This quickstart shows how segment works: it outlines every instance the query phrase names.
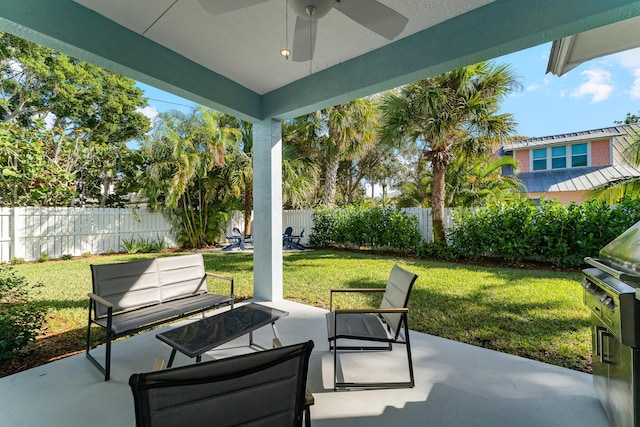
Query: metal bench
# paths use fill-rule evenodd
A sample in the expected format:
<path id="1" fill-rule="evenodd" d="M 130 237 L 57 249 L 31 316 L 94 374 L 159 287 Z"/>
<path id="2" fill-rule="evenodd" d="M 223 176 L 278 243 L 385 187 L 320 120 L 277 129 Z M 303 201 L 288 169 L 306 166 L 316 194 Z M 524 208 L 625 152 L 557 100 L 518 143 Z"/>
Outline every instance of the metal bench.
<path id="1" fill-rule="evenodd" d="M 87 332 L 86 356 L 104 375 L 106 382 L 110 377 L 111 355 L 111 344 L 114 339 L 201 312 L 227 305 L 233 308 L 234 296 L 234 283 L 232 278 L 205 272 L 202 254 L 195 254 L 132 262 L 98 265 L 91 265 L 93 292 L 89 293 L 89 312 Z M 90 353 L 91 347 L 91 329 L 92 323 L 106 329 L 106 337 L 105 362 L 103 367 Z M 230 295 L 209 294 L 207 288 L 207 276 L 230 281 Z"/>

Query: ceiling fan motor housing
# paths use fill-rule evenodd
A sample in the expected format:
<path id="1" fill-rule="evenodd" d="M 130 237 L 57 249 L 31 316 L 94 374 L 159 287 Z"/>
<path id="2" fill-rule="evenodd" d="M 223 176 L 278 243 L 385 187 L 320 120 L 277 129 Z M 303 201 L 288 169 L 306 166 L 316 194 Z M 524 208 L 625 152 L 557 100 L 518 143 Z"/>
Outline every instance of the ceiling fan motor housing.
<path id="1" fill-rule="evenodd" d="M 299 16 L 306 19 L 319 19 L 326 15 L 332 8 L 336 2 L 336 0 L 289 0 L 289 4 L 293 11 Z"/>

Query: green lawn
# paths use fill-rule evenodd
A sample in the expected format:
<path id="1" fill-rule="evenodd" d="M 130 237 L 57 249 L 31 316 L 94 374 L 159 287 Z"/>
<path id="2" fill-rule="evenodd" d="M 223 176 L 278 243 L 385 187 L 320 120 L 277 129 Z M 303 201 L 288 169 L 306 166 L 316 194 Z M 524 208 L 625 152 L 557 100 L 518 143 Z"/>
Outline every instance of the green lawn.
<path id="1" fill-rule="evenodd" d="M 588 312 L 583 304 L 580 273 L 486 267 L 344 252 L 314 251 L 284 254 L 284 296 L 288 299 L 326 308 L 329 302 L 329 289 L 339 287 L 384 287 L 391 268 L 395 262 L 419 275 L 410 300 L 410 329 L 550 363 L 577 370 L 589 372 L 590 338 Z M 79 330 L 86 327 L 88 299 L 86 294 L 91 291 L 90 264 L 119 262 L 147 258 L 155 255 L 118 255 L 74 260 L 18 265 L 15 269 L 31 282 L 41 281 L 44 285 L 38 298 L 49 310 L 48 332 Z M 247 253 L 204 253 L 206 270 L 234 276 L 236 284 L 236 295 L 241 299 L 252 297 L 252 255 Z M 360 296 L 361 300 L 341 298 L 339 306 L 352 307 L 362 304 L 377 304 L 373 296 Z M 211 282 L 211 291 L 223 292 L 227 282 Z"/>

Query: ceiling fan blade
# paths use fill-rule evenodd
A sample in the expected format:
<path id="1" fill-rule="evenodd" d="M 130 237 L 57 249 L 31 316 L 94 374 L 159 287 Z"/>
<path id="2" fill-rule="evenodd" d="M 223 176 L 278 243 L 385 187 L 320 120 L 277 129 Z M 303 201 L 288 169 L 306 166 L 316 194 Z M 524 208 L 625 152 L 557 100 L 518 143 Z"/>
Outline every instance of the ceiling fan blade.
<path id="1" fill-rule="evenodd" d="M 335 3 L 335 8 L 353 20 L 386 38 L 392 40 L 402 32 L 408 22 L 408 18 L 376 0 L 342 0 Z"/>
<path id="2" fill-rule="evenodd" d="M 222 14 L 228 12 L 256 5 L 267 1 L 269 0 L 199 0 L 199 2 L 204 9 L 210 13 L 214 15 Z"/>
<path id="3" fill-rule="evenodd" d="M 309 20 L 301 17 L 297 17 L 295 26 L 292 50 L 292 60 L 295 62 L 303 62 L 311 60 L 313 57 L 315 48 L 317 27 L 317 20 Z"/>

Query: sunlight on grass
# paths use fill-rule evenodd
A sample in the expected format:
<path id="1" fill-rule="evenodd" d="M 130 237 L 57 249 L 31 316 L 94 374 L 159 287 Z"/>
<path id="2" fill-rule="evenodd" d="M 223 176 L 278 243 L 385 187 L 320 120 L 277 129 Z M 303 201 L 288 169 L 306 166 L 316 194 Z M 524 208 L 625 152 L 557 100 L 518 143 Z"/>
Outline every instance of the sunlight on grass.
<path id="1" fill-rule="evenodd" d="M 588 312 L 582 301 L 581 275 L 577 273 L 477 266 L 335 251 L 314 251 L 297 253 L 285 253 L 283 261 L 284 298 L 324 308 L 329 308 L 329 289 L 336 288 L 384 287 L 391 269 L 395 263 L 419 275 L 410 302 L 410 325 L 411 329 L 471 344 L 547 362 L 582 371 L 589 371 L 590 338 Z M 90 264 L 121 262 L 175 254 L 136 254 L 19 265 L 14 268 L 32 283 L 38 281 L 45 284 L 37 299 L 47 306 L 51 320 L 48 326 L 51 330 L 85 328 L 88 304 L 87 292 L 91 292 Z M 205 267 L 209 271 L 234 277 L 237 298 L 242 300 L 253 296 L 253 258 L 251 253 L 204 253 Z M 342 307 L 355 307 L 379 303 L 380 295 L 359 295 L 352 296 L 341 295 L 333 302 Z M 226 293 L 226 282 L 210 281 L 210 291 Z"/>

